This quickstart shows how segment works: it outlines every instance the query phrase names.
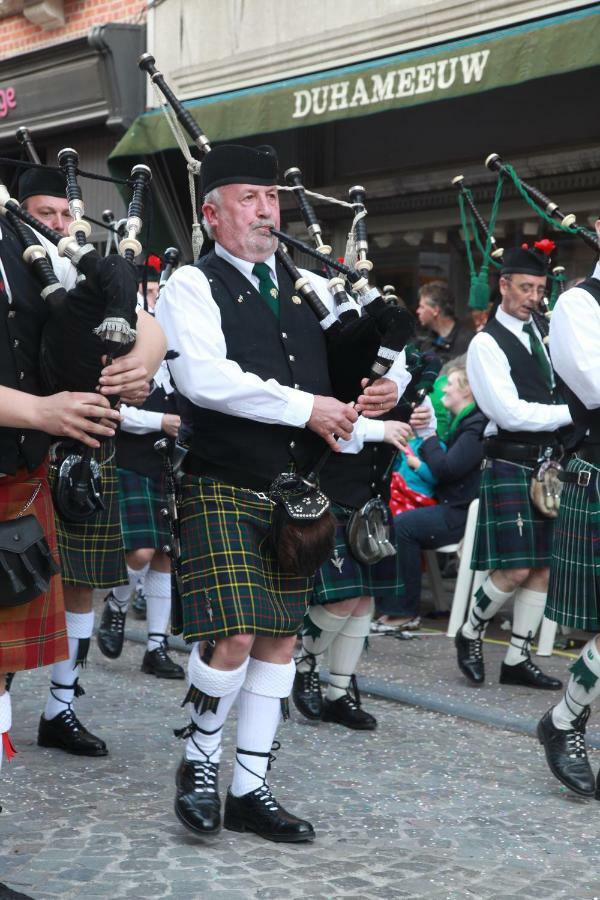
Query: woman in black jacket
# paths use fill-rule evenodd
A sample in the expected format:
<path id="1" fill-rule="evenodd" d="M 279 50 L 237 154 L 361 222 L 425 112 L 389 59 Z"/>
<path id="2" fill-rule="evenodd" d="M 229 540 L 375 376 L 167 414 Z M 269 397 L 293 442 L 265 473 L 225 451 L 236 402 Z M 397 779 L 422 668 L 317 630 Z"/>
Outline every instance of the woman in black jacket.
<path id="1" fill-rule="evenodd" d="M 480 467 L 483 456 L 483 433 L 487 420 L 475 405 L 464 366 L 457 366 L 450 369 L 442 400 L 452 417 L 446 446 L 435 434 L 425 440 L 419 448 L 419 456 L 426 463 L 437 480 L 436 493 L 439 505 L 403 512 L 395 518 L 396 546 L 404 578 L 405 594 L 394 601 L 379 604 L 379 611 L 385 614 L 379 619 L 379 624 L 393 627 L 402 626 L 417 616 L 421 591 L 421 551 L 460 541 L 464 533 L 469 504 L 479 495 Z"/>

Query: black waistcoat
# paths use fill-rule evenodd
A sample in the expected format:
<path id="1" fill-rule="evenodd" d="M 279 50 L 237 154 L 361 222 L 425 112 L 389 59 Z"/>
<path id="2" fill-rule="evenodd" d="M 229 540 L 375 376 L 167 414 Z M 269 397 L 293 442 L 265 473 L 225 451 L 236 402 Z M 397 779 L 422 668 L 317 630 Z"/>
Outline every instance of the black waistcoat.
<path id="1" fill-rule="evenodd" d="M 391 461 L 396 452 L 396 448 L 390 444 L 369 442 L 365 444 L 361 452 L 357 454 L 332 454 L 322 471 L 320 479 L 321 488 L 330 499 L 342 505 L 356 509 L 375 496 L 381 495 L 387 502 L 390 492 Z"/>
<path id="2" fill-rule="evenodd" d="M 600 408 L 588 409 L 571 389 L 563 381 L 563 389 L 575 427 L 575 436 L 574 443 L 576 447 L 585 444 L 600 445 Z M 576 286 L 587 291 L 600 304 L 600 280 L 590 277 Z M 574 352 L 578 352 L 578 348 L 574 348 Z"/>
<path id="3" fill-rule="evenodd" d="M 22 248 L 18 238 L 3 219 L 0 252 L 13 302 L 9 304 L 5 295 L 0 296 L 0 385 L 37 395 L 41 394 L 38 362 L 42 328 L 47 317 L 47 307 L 40 295 L 40 288 L 31 271 L 22 260 Z M 0 427 L 0 472 L 13 475 L 19 467 L 25 465 L 31 471 L 43 461 L 48 451 L 50 439 L 44 432 Z"/>
<path id="4" fill-rule="evenodd" d="M 120 429 L 116 443 L 116 464 L 120 468 L 132 471 L 138 474 L 158 480 L 161 475 L 162 462 L 159 455 L 154 449 L 154 444 L 160 437 L 165 437 L 165 433 L 159 430 L 143 434 L 136 434 Z M 143 410 L 165 414 L 177 414 L 177 407 L 174 392 L 167 394 L 162 386 L 157 386 L 142 406 Z"/>
<path id="5" fill-rule="evenodd" d="M 519 398 L 525 401 L 553 405 L 557 402 L 556 394 L 549 389 L 539 365 L 517 337 L 494 317 L 488 321 L 483 331 L 490 334 L 505 354 L 509 362 L 511 378 L 516 388 Z M 515 442 L 539 444 L 556 439 L 556 432 L 511 432 L 498 427 L 498 438 Z"/>
<path id="6" fill-rule="evenodd" d="M 274 379 L 280 384 L 320 395 L 331 395 L 325 338 L 315 316 L 304 300 L 298 303 L 291 279 L 277 264 L 280 312 L 279 321 L 259 293 L 237 269 L 212 251 L 195 264 L 210 282 L 212 296 L 219 309 L 228 358 L 238 363 L 243 371 L 255 373 L 263 380 Z M 287 469 L 292 461 L 301 472 L 311 467 L 325 447 L 321 438 L 307 428 L 265 424 L 249 419 L 210 410 L 190 404 L 192 430 L 191 453 L 195 470 L 236 486 L 264 490 L 279 473 Z"/>

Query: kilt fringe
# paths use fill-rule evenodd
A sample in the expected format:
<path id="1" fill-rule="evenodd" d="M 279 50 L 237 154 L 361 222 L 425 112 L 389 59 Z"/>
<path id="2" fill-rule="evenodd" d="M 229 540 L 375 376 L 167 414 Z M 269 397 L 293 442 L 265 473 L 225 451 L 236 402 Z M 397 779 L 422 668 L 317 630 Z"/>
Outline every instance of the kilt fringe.
<path id="1" fill-rule="evenodd" d="M 303 637 L 309 637 L 315 640 L 321 637 L 322 633 L 322 629 L 313 621 L 308 612 L 307 612 L 304 617 L 302 625 L 300 629 L 300 635 Z"/>
<path id="2" fill-rule="evenodd" d="M 286 721 L 289 720 L 290 716 L 289 698 L 281 698 L 281 713 L 282 721 Z"/>
<path id="3" fill-rule="evenodd" d="M 184 707 L 188 702 L 192 704 L 197 714 L 202 714 L 208 711 L 216 713 L 220 702 L 221 697 L 212 697 L 191 684 L 181 706 Z"/>
<path id="4" fill-rule="evenodd" d="M 79 638 L 78 643 L 75 662 L 75 667 L 78 666 L 85 668 L 87 664 L 87 660 L 90 646 L 90 638 Z"/>

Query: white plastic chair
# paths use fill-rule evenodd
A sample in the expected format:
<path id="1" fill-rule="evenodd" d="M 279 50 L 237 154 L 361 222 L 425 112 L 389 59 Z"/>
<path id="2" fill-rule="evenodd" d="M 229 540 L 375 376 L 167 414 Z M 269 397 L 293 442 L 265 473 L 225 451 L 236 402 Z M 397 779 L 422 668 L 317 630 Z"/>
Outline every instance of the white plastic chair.
<path id="1" fill-rule="evenodd" d="M 454 637 L 466 618 L 467 610 L 472 597 L 484 580 L 486 572 L 474 572 L 470 567 L 474 544 L 479 504 L 479 499 L 477 498 L 470 503 L 462 545 L 462 551 L 447 632 L 447 636 Z"/>
<path id="2" fill-rule="evenodd" d="M 453 553 L 458 551 L 461 545 L 460 543 L 455 543 L 429 550 L 424 550 L 425 563 L 434 603 L 434 609 L 438 611 L 443 611 L 448 610 L 449 606 L 440 571 L 437 557 L 437 553 Z"/>

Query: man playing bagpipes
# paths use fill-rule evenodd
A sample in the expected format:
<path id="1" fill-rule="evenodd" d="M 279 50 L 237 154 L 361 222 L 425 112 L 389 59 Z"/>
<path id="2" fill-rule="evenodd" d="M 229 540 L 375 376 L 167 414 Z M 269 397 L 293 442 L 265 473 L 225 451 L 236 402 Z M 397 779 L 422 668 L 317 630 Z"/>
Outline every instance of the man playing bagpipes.
<path id="1" fill-rule="evenodd" d="M 554 366 L 561 378 L 575 425 L 575 451 L 562 475 L 563 485 L 559 514 L 555 529 L 546 614 L 552 620 L 569 627 L 591 632 L 600 631 L 600 264 L 597 263 L 592 276 L 561 295 L 552 313 L 550 329 L 550 347 Z M 585 743 L 585 730 L 592 703 L 600 697 L 600 637 L 597 633 L 584 647 L 580 656 L 570 668 L 571 673 L 564 696 L 559 703 L 548 711 L 538 724 L 538 736 L 545 749 L 548 765 L 553 773 L 562 783 L 581 796 L 600 798 L 600 779 L 596 780 L 588 760 Z M 600 219 L 595 222 L 596 233 L 600 238 Z"/>
<path id="2" fill-rule="evenodd" d="M 52 305 L 53 292 L 46 287 L 47 304 L 34 287 L 35 281 L 21 261 L 16 248 L 9 259 L 11 294 L 3 308 L 12 358 L 19 369 L 15 386 L 35 394 L 49 391 L 47 381 L 41 382 L 41 367 L 53 360 L 59 384 L 64 377 L 76 386 L 79 378 L 85 379 L 91 365 L 94 380 L 99 384 L 99 396 L 124 396 L 135 402 L 147 391 L 147 379 L 156 368 L 164 351 L 164 340 L 159 327 L 147 316 L 140 316 L 137 330 L 138 338 L 134 350 L 104 368 L 100 356 L 94 361 L 85 358 L 77 341 L 70 347 L 65 345 L 63 326 L 53 326 L 53 318 L 59 314 Z M 43 665 L 53 662 L 50 693 L 40 724 L 38 739 L 39 745 L 56 747 L 82 755 L 106 755 L 105 743 L 88 732 L 74 714 L 72 704 L 78 689 L 79 662 L 89 642 L 93 624 L 91 605 L 92 589 L 70 592 L 65 599 L 68 646 L 64 641 L 62 618 L 60 628 L 56 627 L 57 617 L 62 617 L 62 590 L 54 588 L 60 607 L 49 625 L 37 619 L 35 611 L 24 606 L 7 614 L 12 622 L 12 630 L 3 631 L 16 645 L 20 639 L 15 628 L 22 627 L 23 658 L 12 658 L 0 667 L 10 672 L 27 666 L 28 631 L 36 627 L 58 640 L 59 652 L 45 655 Z M 85 295 L 89 298 L 98 296 L 97 305 L 103 306 L 102 288 L 91 280 L 76 283 L 76 270 L 66 259 L 59 257 L 54 246 L 36 234 L 34 241 L 44 248 L 70 295 Z M 56 195 L 59 173 L 42 169 L 29 171 L 22 181 L 24 198 L 29 204 L 39 197 L 49 198 Z M 48 445 L 47 437 L 34 434 L 31 440 L 36 442 L 35 460 L 45 464 Z M 20 452 L 12 470 L 32 469 L 31 460 Z M 64 551 L 65 540 L 61 533 L 62 542 L 60 560 L 63 568 L 68 568 L 68 556 Z M 123 270 L 108 263 L 104 263 L 113 273 L 115 287 Z M 12 246 L 18 246 L 16 231 L 13 242 L 2 242 L 3 253 L 9 254 Z M 96 547 L 88 543 L 86 551 L 91 563 Z M 67 432 L 74 447 L 80 434 Z M 46 468 L 38 496 L 46 489 Z M 2 221 L 8 236 L 12 233 L 10 223 Z M 65 434 L 64 430 L 48 428 L 49 433 Z M 18 438 L 26 446 L 29 437 L 25 434 Z M 34 235 L 25 225 L 25 239 Z M 57 519 L 58 528 L 62 533 L 61 520 Z M 53 579 L 53 585 L 60 584 L 59 579 Z M 13 515 L 19 515 L 13 504 Z"/>
<path id="3" fill-rule="evenodd" d="M 44 337 L 51 314 L 51 303 L 40 297 L 40 287 L 30 267 L 23 262 L 23 245 L 15 224 L 1 217 L 0 264 L 0 394 L 0 517 L 8 528 L 18 529 L 23 516 L 35 516 L 55 561 L 57 553 L 53 508 L 47 476 L 47 458 L 51 435 L 65 437 L 97 449 L 98 439 L 112 436 L 120 415 L 108 405 L 109 396 L 138 396 L 164 349 L 162 334 L 154 324 L 141 323 L 140 340 L 131 356 L 104 367 L 98 359 L 98 374 L 103 384 L 99 393 L 64 392 L 41 398 L 48 391 L 43 387 L 40 362 Z M 3 592 L 0 602 L 0 672 L 6 673 L 52 664 L 52 679 L 71 686 L 78 676 L 73 666 L 79 637 L 69 629 L 72 612 L 67 612 L 66 628 L 62 584 L 57 567 L 48 568 L 45 588 L 24 603 L 27 592 L 22 590 L 25 570 L 11 565 L 12 553 L 3 552 L 1 573 Z M 76 270 L 66 258 L 59 257 L 55 247 L 37 234 L 32 243 L 42 245 L 62 286 L 71 292 L 75 291 Z M 10 700 L 3 674 L 0 678 L 0 734 L 6 733 L 10 724 Z M 37 192 L 28 196 L 54 197 L 56 179 L 43 179 L 48 172 L 37 170 Z M 82 361 L 74 350 L 70 353 L 70 369 L 76 374 Z M 34 571 L 34 584 L 39 588 L 44 578 Z M 34 187 L 31 172 L 25 183 Z M 70 696 L 61 709 L 74 697 L 70 687 Z M 22 226 L 31 239 L 34 233 Z"/>
<path id="4" fill-rule="evenodd" d="M 272 841 L 311 841 L 315 836 L 311 824 L 283 810 L 265 781 L 275 735 L 294 679 L 293 646 L 312 589 L 312 577 L 284 572 L 268 539 L 274 509 L 267 491 L 283 470 L 307 471 L 326 446 L 338 449 L 336 436 L 350 440 L 358 414 L 351 405 L 333 399 L 322 327 L 274 253 L 278 245 L 269 228 L 279 225 L 276 157 L 268 150 L 229 145 L 213 149 L 204 159 L 201 175 L 204 221 L 216 242 L 215 249 L 193 266 L 184 266 L 172 276 L 158 302 L 157 317 L 178 357 L 169 364 L 178 391 L 192 404 L 193 435 L 184 466 L 181 512 L 183 635 L 193 646 L 188 669 L 191 722 L 179 735 L 186 738 L 185 754 L 177 773 L 176 814 L 186 827 L 203 837 L 216 834 L 221 824 L 218 775 L 223 725 L 236 698 L 239 710 L 235 768 L 224 812 L 224 826 L 235 831 L 250 830 Z M 358 399 L 362 408 L 383 413 L 398 402 L 397 383 L 382 378 Z M 334 306 L 323 279 L 302 271 L 325 305 Z"/>
<path id="5" fill-rule="evenodd" d="M 559 690 L 562 682 L 541 672 L 530 658 L 531 643 L 542 621 L 546 599 L 553 528 L 554 509 L 542 509 L 543 503 L 535 503 L 530 493 L 534 481 L 543 470 L 553 467 L 563 454 L 563 437 L 559 429 L 572 423 L 569 409 L 557 392 L 555 375 L 535 317 L 546 288 L 548 258 L 541 250 L 521 247 L 505 251 L 499 284 L 501 302 L 483 330 L 472 339 L 467 356 L 468 379 L 477 404 L 490 421 L 484 432 L 484 454 L 479 510 L 472 568 L 481 571 L 492 570 L 477 593 L 468 618 L 455 637 L 459 669 L 474 684 L 484 683 L 482 640 L 490 619 L 514 596 L 512 631 L 508 650 L 501 668 L 500 682 L 547 690 Z"/>

